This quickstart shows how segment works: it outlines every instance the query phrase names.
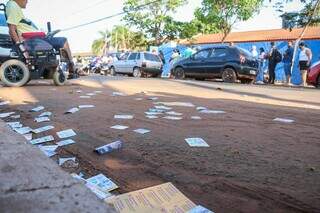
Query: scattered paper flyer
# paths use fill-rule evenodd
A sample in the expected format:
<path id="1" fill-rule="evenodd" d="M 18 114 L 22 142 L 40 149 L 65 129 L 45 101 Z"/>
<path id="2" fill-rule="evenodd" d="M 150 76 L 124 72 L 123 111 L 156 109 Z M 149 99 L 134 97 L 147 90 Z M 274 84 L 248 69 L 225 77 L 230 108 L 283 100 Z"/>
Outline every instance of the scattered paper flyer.
<path id="1" fill-rule="evenodd" d="M 150 119 L 156 119 L 160 117 L 153 115 L 152 115 L 147 115 L 146 117 Z"/>
<path id="2" fill-rule="evenodd" d="M 49 146 L 40 145 L 39 147 L 42 152 L 44 152 L 45 155 L 50 158 L 51 157 L 57 154 L 55 151 L 58 147 L 57 145 L 47 145 Z"/>
<path id="3" fill-rule="evenodd" d="M 205 107 L 197 107 L 196 110 L 198 111 L 207 110 L 207 108 Z"/>
<path id="4" fill-rule="evenodd" d="M 273 120 L 273 121 L 285 123 L 294 123 L 295 121 L 291 119 L 283 118 L 277 118 Z"/>
<path id="5" fill-rule="evenodd" d="M 153 104 L 158 105 L 174 106 L 189 107 L 195 107 L 192 103 L 180 102 L 157 102 Z"/>
<path id="6" fill-rule="evenodd" d="M 90 99 L 92 97 L 90 96 L 80 96 L 80 98 L 85 99 Z"/>
<path id="7" fill-rule="evenodd" d="M 105 202 L 114 206 L 117 212 L 122 213 L 127 213 L 138 212 L 149 213 L 178 212 L 186 212 L 197 206 L 176 188 L 172 183 L 167 183 L 160 185 L 124 194 L 123 194 L 105 199 Z"/>
<path id="8" fill-rule="evenodd" d="M 37 112 L 41 111 L 45 109 L 43 106 L 39 106 L 30 110 L 32 112 Z"/>
<path id="9" fill-rule="evenodd" d="M 33 130 L 29 127 L 24 127 L 20 128 L 16 128 L 13 130 L 22 135 L 24 135 L 31 132 Z"/>
<path id="10" fill-rule="evenodd" d="M 199 111 L 200 113 L 207 114 L 225 114 L 225 111 L 214 110 L 210 110 L 206 109 L 207 110 L 203 110 Z"/>
<path id="11" fill-rule="evenodd" d="M 59 163 L 58 161 L 59 166 L 61 166 L 68 161 L 74 161 L 72 162 L 76 163 L 76 158 L 74 157 L 70 157 L 72 158 L 59 158 Z"/>
<path id="12" fill-rule="evenodd" d="M 2 106 L 10 104 L 10 101 L 2 101 L 4 102 L 0 102 L 0 106 Z"/>
<path id="13" fill-rule="evenodd" d="M 68 129 L 68 130 L 61 131 L 56 133 L 60 139 L 68 138 L 71 137 L 76 136 L 76 134 L 72 129 Z"/>
<path id="14" fill-rule="evenodd" d="M 57 143 L 57 144 L 59 147 L 63 146 L 72 145 L 70 144 L 75 144 L 76 142 L 74 140 L 70 139 L 66 140 L 64 140 Z"/>
<path id="15" fill-rule="evenodd" d="M 149 112 L 162 113 L 163 113 L 167 110 L 159 109 L 155 109 L 151 108 L 150 107 Z"/>
<path id="16" fill-rule="evenodd" d="M 151 131 L 147 129 L 141 129 L 143 128 L 134 130 L 134 132 L 141 134 L 145 134 L 151 132 Z"/>
<path id="17" fill-rule="evenodd" d="M 47 136 L 36 139 L 34 139 L 30 141 L 29 142 L 34 145 L 48 142 L 54 141 L 54 137 L 50 135 L 51 136 Z"/>
<path id="18" fill-rule="evenodd" d="M 101 155 L 112 152 L 112 151 L 121 149 L 123 147 L 123 143 L 121 141 L 117 141 L 112 143 L 96 148 L 95 151 L 96 152 Z"/>
<path id="19" fill-rule="evenodd" d="M 79 107 L 78 105 L 79 109 L 92 108 L 96 107 L 93 105 L 79 105 Z"/>
<path id="20" fill-rule="evenodd" d="M 112 96 L 125 96 L 125 94 L 120 92 L 114 92 L 113 91 Z"/>
<path id="21" fill-rule="evenodd" d="M 180 117 L 170 116 L 167 116 L 163 117 L 164 119 L 171 120 L 181 120 L 184 118 Z"/>
<path id="22" fill-rule="evenodd" d="M 64 113 L 67 114 L 72 114 L 79 111 L 79 108 L 75 107 L 76 108 L 72 108 L 70 109 L 66 112 Z"/>
<path id="23" fill-rule="evenodd" d="M 130 128 L 128 126 L 116 125 L 109 128 L 120 130 L 124 130 Z"/>
<path id="24" fill-rule="evenodd" d="M 108 178 L 102 174 L 99 174 L 99 175 L 92 177 L 86 180 L 87 182 L 95 186 L 99 189 L 104 192 L 109 192 L 114 190 L 118 188 L 118 186 Z"/>
<path id="25" fill-rule="evenodd" d="M 190 145 L 188 146 L 195 147 L 211 147 L 201 138 L 188 138 L 184 140 Z"/>
<path id="26" fill-rule="evenodd" d="M 48 117 L 52 116 L 52 112 L 44 112 L 37 117 Z"/>
<path id="27" fill-rule="evenodd" d="M 14 119 L 18 119 L 21 118 L 21 115 L 12 115 L 14 116 L 9 116 Z"/>
<path id="28" fill-rule="evenodd" d="M 82 93 L 82 90 L 77 90 L 76 93 Z"/>
<path id="29" fill-rule="evenodd" d="M 176 116 L 180 116 L 184 114 L 176 112 L 172 111 L 169 111 L 171 112 L 166 112 L 166 114 Z"/>
<path id="30" fill-rule="evenodd" d="M 167 110 L 171 110 L 172 108 L 171 107 L 161 106 L 154 106 L 154 108 L 158 109 Z"/>
<path id="31" fill-rule="evenodd" d="M 28 141 L 32 140 L 32 133 L 28 134 L 23 135 L 26 140 Z"/>
<path id="32" fill-rule="evenodd" d="M 134 116 L 132 115 L 116 115 L 115 114 L 114 119 L 128 119 L 129 120 L 134 118 Z"/>
<path id="33" fill-rule="evenodd" d="M 93 93 L 88 93 L 85 95 L 90 96 L 95 96 L 97 94 Z"/>
<path id="34" fill-rule="evenodd" d="M 164 113 L 158 112 L 145 112 L 145 114 L 151 116 L 161 115 Z"/>
<path id="35" fill-rule="evenodd" d="M 199 116 L 191 116 L 191 119 L 196 120 L 200 120 L 203 119 Z"/>
<path id="36" fill-rule="evenodd" d="M 6 118 L 16 113 L 14 112 L 10 112 L 6 113 L 2 113 L 0 114 L 0 118 Z"/>
<path id="37" fill-rule="evenodd" d="M 50 120 L 50 118 L 48 117 L 37 117 L 39 118 L 35 118 L 34 121 L 38 123 L 47 122 L 51 121 Z"/>
<path id="38" fill-rule="evenodd" d="M 211 211 L 202 206 L 198 205 L 200 206 L 197 206 L 194 208 L 188 211 L 187 213 L 215 213 Z"/>
<path id="39" fill-rule="evenodd" d="M 99 199 L 103 200 L 112 196 L 112 194 L 108 192 L 101 191 L 98 187 L 90 183 L 86 183 L 85 186 L 89 188 Z"/>
<path id="40" fill-rule="evenodd" d="M 6 124 L 12 128 L 12 129 L 17 128 L 22 128 L 23 126 L 24 125 L 19 122 L 9 122 Z"/>
<path id="41" fill-rule="evenodd" d="M 154 101 L 160 99 L 157 97 L 150 97 L 146 99 Z"/>
<path id="42" fill-rule="evenodd" d="M 33 131 L 36 135 L 37 134 L 50 130 L 56 128 L 53 126 L 44 126 L 46 127 L 42 127 L 37 129 L 32 130 L 32 133 Z"/>

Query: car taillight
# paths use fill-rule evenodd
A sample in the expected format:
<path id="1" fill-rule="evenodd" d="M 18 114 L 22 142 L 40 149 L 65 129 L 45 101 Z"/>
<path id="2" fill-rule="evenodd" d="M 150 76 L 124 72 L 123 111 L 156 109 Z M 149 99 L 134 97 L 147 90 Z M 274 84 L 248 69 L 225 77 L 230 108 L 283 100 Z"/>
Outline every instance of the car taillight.
<path id="1" fill-rule="evenodd" d="M 142 67 L 145 67 L 143 68 L 147 67 L 147 66 L 146 62 L 142 62 Z"/>
<path id="2" fill-rule="evenodd" d="M 245 56 L 241 55 L 240 56 L 240 62 L 241 64 L 245 63 L 246 59 Z"/>

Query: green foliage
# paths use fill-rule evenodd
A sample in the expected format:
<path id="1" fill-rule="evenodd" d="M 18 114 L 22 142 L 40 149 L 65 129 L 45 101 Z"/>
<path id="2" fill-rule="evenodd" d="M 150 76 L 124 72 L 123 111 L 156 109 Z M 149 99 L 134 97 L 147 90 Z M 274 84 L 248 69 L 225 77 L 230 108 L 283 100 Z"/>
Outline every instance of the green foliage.
<path id="1" fill-rule="evenodd" d="M 100 34 L 100 38 L 93 41 L 91 48 L 92 48 L 92 52 L 97 55 L 99 55 L 103 54 L 106 48 L 108 39 L 110 38 L 111 34 L 108 30 L 104 31 L 99 31 L 98 33 Z"/>
<path id="2" fill-rule="evenodd" d="M 196 20 L 202 23 L 205 33 L 217 31 L 223 32 L 226 36 L 230 32 L 232 27 L 236 22 L 241 21 L 245 21 L 252 17 L 256 12 L 258 12 L 262 5 L 263 0 L 202 0 L 202 6 L 196 10 L 195 13 Z"/>
<path id="3" fill-rule="evenodd" d="M 177 31 L 177 25 L 172 19 L 171 15 L 175 12 L 177 8 L 187 3 L 187 0 L 161 0 L 157 1 L 153 0 L 126 0 L 124 4 L 124 10 L 126 13 L 124 19 L 128 24 L 128 25 L 136 28 L 139 30 L 150 39 L 152 39 L 151 43 L 158 45 L 167 40 L 173 38 Z M 143 7 L 140 5 L 147 5 Z"/>

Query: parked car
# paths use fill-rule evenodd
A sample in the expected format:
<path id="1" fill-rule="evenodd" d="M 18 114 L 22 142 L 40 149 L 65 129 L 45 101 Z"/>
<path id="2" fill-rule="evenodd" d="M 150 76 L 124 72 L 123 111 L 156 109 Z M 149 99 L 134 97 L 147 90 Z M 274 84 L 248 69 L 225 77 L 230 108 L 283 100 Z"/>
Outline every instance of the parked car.
<path id="1" fill-rule="evenodd" d="M 180 60 L 173 65 L 172 74 L 177 79 L 183 79 L 186 77 L 190 77 L 194 78 L 198 80 L 202 80 L 210 78 L 222 78 L 224 82 L 235 83 L 238 79 L 243 83 L 248 83 L 252 82 L 255 78 L 257 74 L 258 70 L 258 61 L 252 57 L 251 53 L 243 49 L 238 47 L 222 46 L 206 48 L 197 52 L 188 58 Z"/>
<path id="2" fill-rule="evenodd" d="M 161 74 L 162 72 L 162 63 L 160 58 L 156 55 L 146 52 L 133 52 L 129 54 L 129 55 L 126 59 L 113 62 L 110 66 L 110 74 L 112 75 L 116 75 L 117 73 L 128 74 L 135 77 L 140 77 L 144 75 L 145 74 L 149 74 L 153 76 L 157 76 Z"/>
<path id="3" fill-rule="evenodd" d="M 312 65 L 308 71 L 308 75 L 307 80 L 308 83 L 315 86 L 315 87 L 320 88 L 320 61 L 318 61 L 318 62 Z"/>

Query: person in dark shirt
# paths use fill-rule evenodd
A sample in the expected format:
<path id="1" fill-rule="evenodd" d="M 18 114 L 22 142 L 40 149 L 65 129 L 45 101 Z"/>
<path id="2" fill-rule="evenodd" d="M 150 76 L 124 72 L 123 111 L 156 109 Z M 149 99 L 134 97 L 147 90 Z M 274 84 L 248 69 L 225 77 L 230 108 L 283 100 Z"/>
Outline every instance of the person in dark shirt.
<path id="1" fill-rule="evenodd" d="M 293 55 L 294 53 L 293 42 L 291 41 L 288 42 L 288 47 L 283 56 L 284 70 L 286 77 L 286 83 L 289 85 L 291 82 L 291 70 L 293 63 Z"/>
<path id="2" fill-rule="evenodd" d="M 271 42 L 271 48 L 268 55 L 269 63 L 269 84 L 274 84 L 275 78 L 275 70 L 278 63 L 281 62 L 282 58 L 282 56 L 278 50 L 275 44 L 275 42 Z"/>

